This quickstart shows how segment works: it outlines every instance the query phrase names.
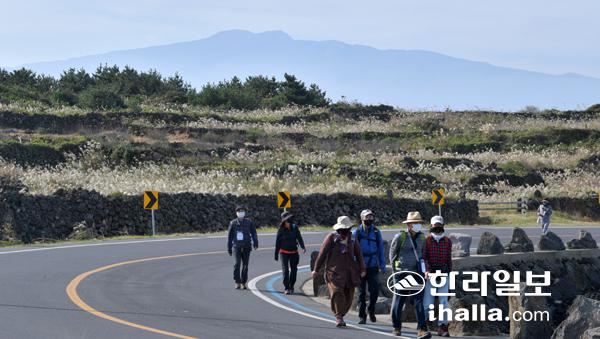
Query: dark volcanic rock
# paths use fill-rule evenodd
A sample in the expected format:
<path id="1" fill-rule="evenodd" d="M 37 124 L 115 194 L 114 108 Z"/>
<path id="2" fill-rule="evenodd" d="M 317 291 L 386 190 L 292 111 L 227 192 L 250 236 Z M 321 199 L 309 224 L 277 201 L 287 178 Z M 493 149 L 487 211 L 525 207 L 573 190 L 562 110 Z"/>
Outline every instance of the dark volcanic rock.
<path id="1" fill-rule="evenodd" d="M 501 243 L 498 237 L 490 232 L 484 232 L 481 236 L 478 247 L 477 254 L 483 254 L 487 255 L 496 254 L 500 254 L 504 253 L 504 248 Z"/>
<path id="2" fill-rule="evenodd" d="M 523 229 L 516 226 L 513 230 L 512 238 L 510 242 L 505 246 L 505 252 L 534 252 L 534 246 L 532 242 Z"/>
<path id="3" fill-rule="evenodd" d="M 553 329 L 550 320 L 522 321 L 516 321 L 511 318 L 510 325 L 510 338 L 515 339 L 542 338 L 547 338 L 552 335 Z M 527 287 L 526 283 L 520 283 L 520 294 L 517 296 L 512 296 L 508 297 L 509 301 L 509 308 L 511 315 L 515 312 L 520 312 L 520 314 L 524 314 L 524 312 L 548 312 L 547 299 L 545 296 L 529 296 L 525 295 L 525 292 L 534 292 L 533 288 Z"/>
<path id="4" fill-rule="evenodd" d="M 550 231 L 546 234 L 542 235 L 539 242 L 538 247 L 539 250 L 565 250 L 565 246 L 562 240 L 554 233 Z"/>
<path id="5" fill-rule="evenodd" d="M 466 257 L 470 256 L 470 248 L 472 240 L 472 236 L 467 234 L 459 233 L 450 233 L 449 237 L 452 243 L 452 257 Z"/>
<path id="6" fill-rule="evenodd" d="M 495 335 L 499 334 L 498 328 L 493 322 L 483 321 L 449 321 L 449 331 L 452 336 L 471 336 L 478 335 L 480 336 Z M 486 303 L 484 297 L 474 294 L 469 294 L 459 298 L 452 297 L 449 301 L 449 307 L 455 311 L 460 308 L 471 310 L 472 305 L 485 305 Z"/>
<path id="7" fill-rule="evenodd" d="M 573 302 L 568 311 L 569 316 L 557 328 L 552 336 L 552 339 L 567 339 L 582 338 L 585 332 L 595 328 L 600 327 L 600 301 L 593 300 L 579 295 Z"/>
<path id="8" fill-rule="evenodd" d="M 579 238 L 577 239 L 573 239 L 568 242 L 567 243 L 567 248 L 572 249 L 581 249 L 598 248 L 596 241 L 593 238 L 590 232 L 584 230 L 580 230 L 579 233 Z"/>

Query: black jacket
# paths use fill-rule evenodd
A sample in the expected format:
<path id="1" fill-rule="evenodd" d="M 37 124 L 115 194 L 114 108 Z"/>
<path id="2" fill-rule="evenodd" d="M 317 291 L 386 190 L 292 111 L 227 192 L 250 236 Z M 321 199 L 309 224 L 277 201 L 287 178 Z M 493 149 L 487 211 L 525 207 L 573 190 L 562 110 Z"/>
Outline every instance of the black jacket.
<path id="1" fill-rule="evenodd" d="M 257 236 L 256 227 L 254 223 L 249 219 L 245 218 L 241 220 L 237 218 L 230 222 L 228 230 L 228 239 L 227 248 L 230 253 L 232 251 L 232 247 L 245 248 L 252 248 L 253 244 L 255 248 L 258 247 L 258 240 Z M 237 233 L 238 231 L 242 232 L 243 236 L 243 240 L 239 241 L 237 239 Z"/>
<path id="2" fill-rule="evenodd" d="M 280 250 L 291 251 L 297 251 L 299 245 L 304 251 L 305 245 L 299 229 L 294 223 L 289 230 L 284 227 L 280 227 L 277 232 L 275 248 L 275 260 L 278 260 L 278 257 Z"/>

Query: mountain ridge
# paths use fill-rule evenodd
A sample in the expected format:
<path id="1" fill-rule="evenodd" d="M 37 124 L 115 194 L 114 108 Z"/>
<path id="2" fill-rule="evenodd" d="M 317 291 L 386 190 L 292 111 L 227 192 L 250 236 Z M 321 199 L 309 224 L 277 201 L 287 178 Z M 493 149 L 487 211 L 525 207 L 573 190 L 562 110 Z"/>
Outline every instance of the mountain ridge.
<path id="1" fill-rule="evenodd" d="M 383 49 L 357 44 L 349 44 L 334 40 L 315 41 L 295 39 L 283 31 L 270 31 L 255 33 L 243 30 L 230 30 L 217 33 L 204 39 L 131 49 L 127 49 L 58 60 L 22 65 L 35 71 L 56 76 L 68 68 L 83 68 L 92 72 L 101 64 L 128 66 L 142 70 L 155 69 L 165 75 L 179 74 L 196 88 L 236 76 L 243 78 L 252 75 L 263 75 L 281 78 L 284 73 L 290 73 L 309 83 L 317 83 L 334 101 L 343 98 L 368 103 L 384 103 L 411 109 L 435 108 L 517 110 L 529 105 L 564 109 L 581 108 L 600 102 L 600 79 L 573 73 L 555 75 L 494 65 L 487 62 L 466 60 L 431 51 L 417 50 Z"/>

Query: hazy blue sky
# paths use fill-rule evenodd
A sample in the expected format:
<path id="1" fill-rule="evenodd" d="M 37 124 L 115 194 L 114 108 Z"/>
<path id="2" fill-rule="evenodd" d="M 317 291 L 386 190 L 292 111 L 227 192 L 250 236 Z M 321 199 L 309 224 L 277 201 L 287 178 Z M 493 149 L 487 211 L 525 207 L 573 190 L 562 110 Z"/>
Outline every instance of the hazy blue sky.
<path id="1" fill-rule="evenodd" d="M 195 1 L 155 0 L 133 1 L 120 0 L 86 1 L 77 0 L 53 1 L 0 0 L 0 65 L 11 66 L 40 61 L 45 61 L 110 51 L 200 39 L 220 31 L 238 28 L 257 32 L 269 30 L 283 30 L 296 39 L 319 40 L 337 40 L 385 49 L 422 49 L 495 64 L 556 74 L 574 72 L 600 78 L 600 24 L 598 20 L 600 1 L 594 0 L 388 0 L 384 1 L 316 0 L 288 1 L 275 0 Z"/>

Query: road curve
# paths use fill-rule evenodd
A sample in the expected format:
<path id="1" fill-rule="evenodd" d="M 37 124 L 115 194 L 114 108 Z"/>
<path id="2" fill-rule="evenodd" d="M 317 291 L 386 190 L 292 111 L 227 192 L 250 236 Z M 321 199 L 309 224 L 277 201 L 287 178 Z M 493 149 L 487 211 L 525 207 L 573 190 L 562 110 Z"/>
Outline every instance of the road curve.
<path id="1" fill-rule="evenodd" d="M 286 297 L 277 292 L 283 288 L 277 274 L 268 274 L 278 270 L 279 264 L 273 260 L 274 235 L 260 234 L 261 248 L 251 255 L 250 278 L 264 276 L 253 281 L 254 291 L 233 290 L 232 271 L 232 259 L 225 253 L 225 239 L 221 237 L 206 237 L 125 241 L 42 248 L 19 248 L 0 251 L 0 322 L 3 338 L 231 338 L 237 336 L 248 338 L 360 338 L 383 337 L 377 331 L 389 331 L 386 325 L 372 326 L 367 331 L 350 327 L 344 330 L 336 329 L 326 318 L 329 314 L 327 308 L 301 295 Z M 325 233 L 305 233 L 305 243 L 311 244 L 309 251 L 317 248 Z M 575 238 L 578 228 L 554 228 L 564 240 Z M 476 248 L 479 234 L 488 229 L 476 228 L 455 230 L 472 234 Z M 492 231 L 499 235 L 503 243 L 507 242 L 511 232 L 510 228 L 497 228 Z M 525 229 L 533 241 L 537 242 L 538 229 Z M 600 228 L 586 227 L 596 239 L 600 239 Z M 308 265 L 308 254 L 301 257 L 301 265 Z M 394 232 L 384 232 L 385 239 L 391 239 Z M 299 277 L 306 277 L 308 273 L 304 272 Z"/>

